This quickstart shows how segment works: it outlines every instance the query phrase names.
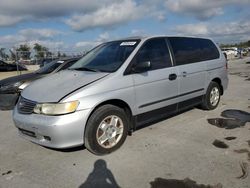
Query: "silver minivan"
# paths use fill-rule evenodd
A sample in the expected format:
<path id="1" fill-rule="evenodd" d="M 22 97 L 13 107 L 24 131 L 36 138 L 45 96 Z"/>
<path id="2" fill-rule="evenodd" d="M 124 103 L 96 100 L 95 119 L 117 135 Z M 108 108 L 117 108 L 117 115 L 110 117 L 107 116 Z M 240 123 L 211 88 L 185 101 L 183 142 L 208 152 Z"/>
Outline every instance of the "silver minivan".
<path id="1" fill-rule="evenodd" d="M 85 144 L 86 148 L 94 154 L 101 155 L 113 152 L 123 144 L 128 134 L 147 123 L 163 118 L 185 109 L 199 105 L 206 110 L 211 110 L 216 108 L 228 84 L 227 65 L 226 59 L 216 44 L 209 39 L 205 38 L 154 36 L 152 37 L 140 37 L 130 38 L 103 43 L 91 51 L 67 70 L 52 75 L 36 81 L 24 89 L 13 112 L 13 120 L 21 136 L 35 143 L 52 148 L 68 148 Z"/>

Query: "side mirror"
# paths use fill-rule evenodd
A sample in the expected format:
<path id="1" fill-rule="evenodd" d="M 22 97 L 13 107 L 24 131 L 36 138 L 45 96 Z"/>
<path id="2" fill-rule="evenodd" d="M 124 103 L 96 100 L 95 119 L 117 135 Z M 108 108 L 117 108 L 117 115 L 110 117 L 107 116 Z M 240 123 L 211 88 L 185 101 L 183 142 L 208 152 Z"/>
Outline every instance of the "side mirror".
<path id="1" fill-rule="evenodd" d="M 144 62 L 140 62 L 135 65 L 132 69 L 132 72 L 137 73 L 147 72 L 149 69 L 150 71 L 151 65 L 150 61 L 146 61 Z"/>

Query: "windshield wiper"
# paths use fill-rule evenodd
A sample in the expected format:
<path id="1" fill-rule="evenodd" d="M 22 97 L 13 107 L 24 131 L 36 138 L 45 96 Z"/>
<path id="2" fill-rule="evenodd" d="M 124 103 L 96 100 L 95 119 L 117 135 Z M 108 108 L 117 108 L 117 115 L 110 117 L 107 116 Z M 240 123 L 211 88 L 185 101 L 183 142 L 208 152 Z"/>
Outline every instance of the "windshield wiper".
<path id="1" fill-rule="evenodd" d="M 78 67 L 80 68 L 70 69 L 71 70 L 84 71 L 98 72 L 99 72 L 99 70 L 85 67 Z"/>

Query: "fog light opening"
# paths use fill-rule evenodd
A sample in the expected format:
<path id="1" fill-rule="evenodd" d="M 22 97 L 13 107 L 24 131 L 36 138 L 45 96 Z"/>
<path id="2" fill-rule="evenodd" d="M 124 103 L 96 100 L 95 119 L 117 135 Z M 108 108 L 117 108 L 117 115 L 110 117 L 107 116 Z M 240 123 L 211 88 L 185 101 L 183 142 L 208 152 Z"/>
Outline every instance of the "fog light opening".
<path id="1" fill-rule="evenodd" d="M 45 140 L 50 141 L 51 141 L 51 138 L 48 136 L 43 136 Z"/>

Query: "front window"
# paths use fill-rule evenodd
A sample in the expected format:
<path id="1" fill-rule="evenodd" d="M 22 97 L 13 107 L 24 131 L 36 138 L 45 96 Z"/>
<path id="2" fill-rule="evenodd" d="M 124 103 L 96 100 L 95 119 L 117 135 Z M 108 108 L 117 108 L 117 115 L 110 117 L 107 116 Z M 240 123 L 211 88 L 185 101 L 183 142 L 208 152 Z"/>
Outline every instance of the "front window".
<path id="1" fill-rule="evenodd" d="M 167 46 L 166 42 L 164 38 L 154 38 L 145 42 L 138 52 L 134 59 L 132 61 L 133 65 L 137 64 L 141 62 L 145 62 L 149 61 L 151 64 L 151 70 L 161 69 L 164 68 L 171 67 L 172 65 L 171 59 L 170 57 L 170 53 Z"/>
<path id="2" fill-rule="evenodd" d="M 127 40 L 125 41 L 116 41 L 105 43 L 95 48 L 87 54 L 81 59 L 72 66 L 71 65 L 70 69 L 87 71 L 102 72 L 115 72 L 125 61 L 133 51 L 136 47 L 140 41 L 138 40 Z"/>

